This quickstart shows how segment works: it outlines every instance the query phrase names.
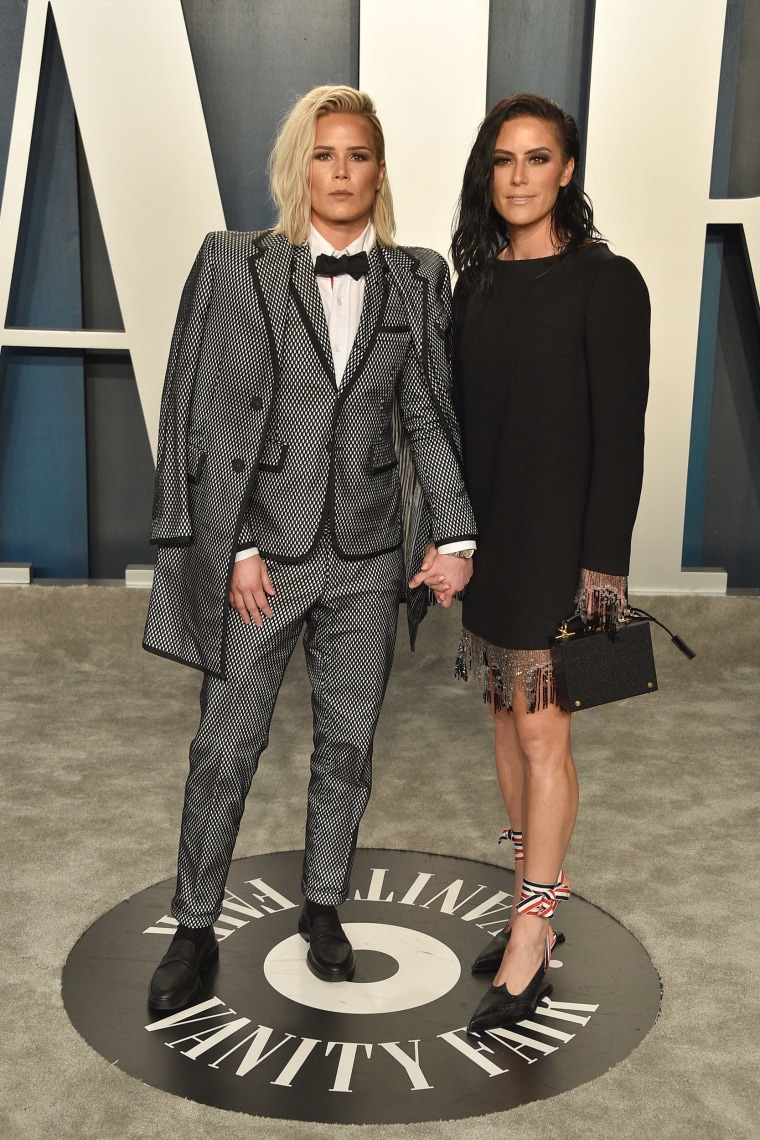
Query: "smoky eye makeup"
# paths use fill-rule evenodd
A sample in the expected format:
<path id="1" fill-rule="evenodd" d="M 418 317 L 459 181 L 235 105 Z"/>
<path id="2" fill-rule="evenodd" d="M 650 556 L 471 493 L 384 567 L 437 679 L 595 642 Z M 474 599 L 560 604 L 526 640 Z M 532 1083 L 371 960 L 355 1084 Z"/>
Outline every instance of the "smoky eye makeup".
<path id="1" fill-rule="evenodd" d="M 527 161 L 536 161 L 543 162 L 550 161 L 552 157 L 552 153 L 548 150 L 537 151 L 526 153 L 525 157 Z M 514 161 L 514 155 L 508 152 L 496 151 L 494 155 L 494 162 L 502 164 L 510 161 Z"/>

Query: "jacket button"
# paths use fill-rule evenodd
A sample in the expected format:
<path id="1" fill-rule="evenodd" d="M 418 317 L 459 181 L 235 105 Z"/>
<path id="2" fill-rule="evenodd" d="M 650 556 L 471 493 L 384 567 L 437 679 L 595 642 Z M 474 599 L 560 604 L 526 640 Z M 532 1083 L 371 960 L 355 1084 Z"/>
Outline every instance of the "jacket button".
<path id="1" fill-rule="evenodd" d="M 245 467 L 244 461 L 238 458 L 234 458 L 232 462 L 232 468 L 236 473 L 240 473 L 244 471 Z"/>
<path id="2" fill-rule="evenodd" d="M 263 398 L 259 395 L 254 395 L 250 401 L 250 406 L 252 410 L 257 411 L 261 411 L 263 408 Z"/>

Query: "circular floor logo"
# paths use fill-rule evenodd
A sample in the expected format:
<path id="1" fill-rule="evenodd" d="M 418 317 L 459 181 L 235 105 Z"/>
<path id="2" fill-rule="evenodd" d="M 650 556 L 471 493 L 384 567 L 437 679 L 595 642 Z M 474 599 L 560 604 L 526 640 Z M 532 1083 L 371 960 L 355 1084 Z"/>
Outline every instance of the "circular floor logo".
<path id="1" fill-rule="evenodd" d="M 306 966 L 306 945 L 296 932 L 302 852 L 287 851 L 233 861 L 223 911 L 216 928 L 220 946 L 219 962 L 205 973 L 202 990 L 189 1008 L 169 1015 L 149 1011 L 146 998 L 151 973 L 168 946 L 175 924 L 166 912 L 174 880 L 161 882 L 115 907 L 95 923 L 75 945 L 63 973 L 63 999 L 68 1015 L 85 1040 L 111 1063 L 154 1087 L 214 1106 L 268 1117 L 340 1123 L 406 1123 L 483 1115 L 560 1093 L 597 1077 L 629 1054 L 651 1028 L 659 1011 L 660 980 L 646 952 L 633 935 L 607 914 L 575 895 L 558 909 L 556 923 L 566 933 L 566 944 L 557 947 L 547 980 L 554 986 L 532 1017 L 512 1027 L 468 1037 L 465 1026 L 491 978 L 470 973 L 470 963 L 505 920 L 511 905 L 512 873 L 496 866 L 453 857 L 401 851 L 361 849 L 357 852 L 350 899 L 339 912 L 356 952 L 356 972 L 351 982 L 325 983 L 314 977 Z"/>

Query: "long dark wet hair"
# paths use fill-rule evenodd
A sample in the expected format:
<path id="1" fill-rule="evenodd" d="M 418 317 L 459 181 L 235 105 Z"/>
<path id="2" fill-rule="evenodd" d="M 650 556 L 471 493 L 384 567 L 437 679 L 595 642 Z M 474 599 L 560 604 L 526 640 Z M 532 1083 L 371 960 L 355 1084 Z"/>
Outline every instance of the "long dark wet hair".
<path id="1" fill-rule="evenodd" d="M 519 117 L 529 116 L 549 122 L 554 128 L 565 163 L 573 157 L 575 165 L 569 184 L 560 188 L 552 216 L 552 230 L 562 253 L 571 252 L 589 241 L 602 240 L 594 224 L 592 205 L 577 180 L 580 156 L 580 145 L 576 121 L 554 101 L 538 95 L 522 93 L 510 96 L 497 103 L 482 122 L 466 166 L 451 249 L 454 266 L 465 286 L 474 291 L 489 291 L 493 278 L 493 261 L 509 241 L 506 223 L 492 205 L 494 154 L 498 134 L 504 122 Z"/>

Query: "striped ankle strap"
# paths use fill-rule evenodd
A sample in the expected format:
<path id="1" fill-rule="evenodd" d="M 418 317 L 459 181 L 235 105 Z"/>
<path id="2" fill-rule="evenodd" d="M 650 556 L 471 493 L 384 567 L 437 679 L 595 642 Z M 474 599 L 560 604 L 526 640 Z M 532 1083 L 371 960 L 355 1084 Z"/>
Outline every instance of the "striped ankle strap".
<path id="1" fill-rule="evenodd" d="M 514 844 L 514 857 L 516 863 L 524 860 L 524 854 L 523 835 L 522 831 L 515 830 L 511 828 L 505 828 L 500 835 L 498 842 L 500 843 L 507 839 Z"/>
<path id="2" fill-rule="evenodd" d="M 570 898 L 570 883 L 564 871 L 560 871 L 559 877 L 555 885 L 538 884 L 525 879 L 522 886 L 521 897 L 516 909 L 518 913 L 543 918 L 550 918 L 554 915 L 558 903 Z"/>

